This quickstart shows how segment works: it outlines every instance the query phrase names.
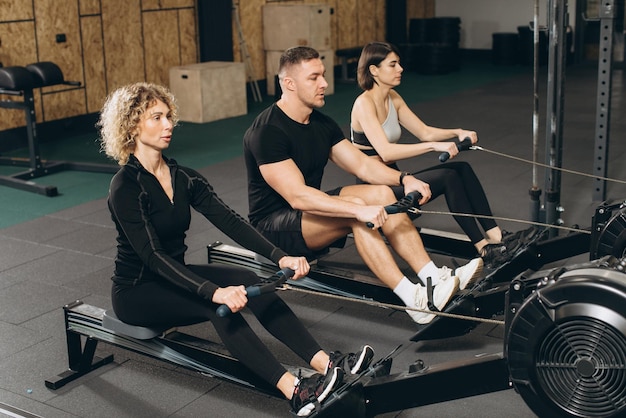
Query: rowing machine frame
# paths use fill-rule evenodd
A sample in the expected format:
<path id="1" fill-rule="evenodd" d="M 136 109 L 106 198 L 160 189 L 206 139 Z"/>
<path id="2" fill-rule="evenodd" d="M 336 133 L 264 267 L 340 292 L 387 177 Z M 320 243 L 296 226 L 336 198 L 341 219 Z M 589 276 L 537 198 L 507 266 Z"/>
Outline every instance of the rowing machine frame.
<path id="1" fill-rule="evenodd" d="M 510 388 L 506 363 L 503 354 L 493 354 L 462 361 L 453 361 L 427 367 L 419 360 L 406 372 L 391 375 L 392 353 L 379 361 L 332 395 L 314 416 L 319 417 L 331 417 L 343 412 L 353 416 L 373 416 L 378 414 L 506 389 Z M 282 398 L 282 393 L 256 376 L 238 361 L 229 355 L 215 349 L 217 344 L 177 330 L 167 330 L 150 339 L 140 339 L 121 334 L 105 327 L 102 322 L 106 310 L 77 301 L 64 306 L 69 369 L 45 381 L 46 388 L 56 390 L 97 369 L 114 361 L 113 353 L 102 358 L 94 355 L 99 341 L 170 363 L 277 397 Z M 466 385 L 467 376 L 472 376 L 473 385 Z M 414 397 L 414 393 L 423 393 L 421 397 Z M 304 374 L 313 372 L 305 369 Z M 285 366 L 292 370 L 297 368 Z"/>

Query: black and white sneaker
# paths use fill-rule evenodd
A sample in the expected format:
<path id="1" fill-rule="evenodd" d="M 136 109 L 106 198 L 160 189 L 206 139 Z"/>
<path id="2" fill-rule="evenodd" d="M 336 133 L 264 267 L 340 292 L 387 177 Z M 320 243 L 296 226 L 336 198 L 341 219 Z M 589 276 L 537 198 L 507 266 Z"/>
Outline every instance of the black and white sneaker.
<path id="1" fill-rule="evenodd" d="M 510 261 L 513 255 L 512 252 L 508 251 L 506 246 L 502 242 L 497 244 L 487 244 L 481 249 L 480 254 L 485 266 L 488 268 L 496 268 L 509 261 Z"/>
<path id="2" fill-rule="evenodd" d="M 520 249 L 526 246 L 530 243 L 542 239 L 547 229 L 534 226 L 529 227 L 529 228 L 512 233 L 507 231 L 503 231 L 502 238 L 502 242 L 507 249 L 508 252 L 513 254 Z"/>
<path id="3" fill-rule="evenodd" d="M 344 354 L 339 351 L 334 351 L 329 354 L 330 359 L 327 368 L 327 372 L 335 367 L 340 367 L 346 374 L 353 375 L 359 374 L 367 369 L 370 365 L 374 356 L 374 351 L 372 347 L 368 345 L 364 345 L 358 352 Z"/>
<path id="4" fill-rule="evenodd" d="M 336 367 L 327 371 L 326 375 L 322 375 L 318 373 L 306 378 L 302 378 L 294 389 L 294 393 L 290 402 L 294 413 L 298 416 L 307 416 L 320 407 L 323 402 L 327 399 L 329 395 L 339 387 L 343 381 L 344 373 L 340 367 Z"/>

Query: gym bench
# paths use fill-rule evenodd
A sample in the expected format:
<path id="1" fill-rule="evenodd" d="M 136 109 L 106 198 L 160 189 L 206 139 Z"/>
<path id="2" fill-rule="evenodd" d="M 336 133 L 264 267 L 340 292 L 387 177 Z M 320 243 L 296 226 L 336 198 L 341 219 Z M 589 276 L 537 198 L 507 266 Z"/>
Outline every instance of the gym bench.
<path id="1" fill-rule="evenodd" d="M 28 170 L 8 176 L 0 176 L 0 184 L 11 187 L 48 196 L 58 196 L 58 191 L 56 186 L 38 184 L 30 180 L 63 171 L 68 170 L 108 173 L 114 174 L 120 168 L 112 164 L 83 163 L 64 161 L 49 161 L 45 164 L 41 159 L 36 127 L 36 119 L 33 90 L 37 88 L 58 85 L 80 86 L 80 82 L 66 81 L 60 68 L 52 62 L 40 62 L 24 66 L 0 67 L 0 94 L 23 97 L 23 101 L 0 100 L 0 108 L 24 110 L 25 114 L 29 153 L 29 158 L 0 157 L 0 164 L 5 165 L 29 167 Z"/>
<path id="2" fill-rule="evenodd" d="M 341 63 L 341 76 L 338 81 L 345 82 L 351 82 L 355 81 L 355 77 L 349 77 L 348 72 L 348 60 L 359 59 L 363 47 L 361 46 L 356 47 L 337 49 L 335 52 L 336 56 L 340 59 Z"/>

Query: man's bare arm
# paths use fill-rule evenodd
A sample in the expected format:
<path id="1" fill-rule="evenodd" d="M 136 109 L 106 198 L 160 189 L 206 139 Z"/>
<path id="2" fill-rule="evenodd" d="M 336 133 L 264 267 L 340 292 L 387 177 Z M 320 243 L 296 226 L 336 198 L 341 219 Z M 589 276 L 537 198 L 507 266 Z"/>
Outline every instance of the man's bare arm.
<path id="1" fill-rule="evenodd" d="M 266 182 L 286 200 L 292 208 L 316 215 L 331 217 L 354 218 L 366 222 L 376 219 L 386 218 L 386 213 L 383 206 L 378 205 L 374 206 L 361 205 L 335 196 L 331 196 L 315 188 L 306 185 L 302 174 L 292 159 L 279 162 L 261 165 L 259 169 Z"/>

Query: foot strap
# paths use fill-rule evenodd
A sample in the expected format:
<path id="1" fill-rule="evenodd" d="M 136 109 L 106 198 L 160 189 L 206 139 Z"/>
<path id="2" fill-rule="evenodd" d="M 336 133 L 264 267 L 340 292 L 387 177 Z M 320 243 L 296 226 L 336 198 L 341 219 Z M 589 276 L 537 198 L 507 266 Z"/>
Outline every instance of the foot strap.
<path id="1" fill-rule="evenodd" d="M 427 303 L 428 308 L 432 311 L 439 312 L 439 310 L 434 303 L 434 297 L 433 295 L 434 291 L 434 287 L 432 284 L 432 279 L 430 276 L 426 278 Z"/>

